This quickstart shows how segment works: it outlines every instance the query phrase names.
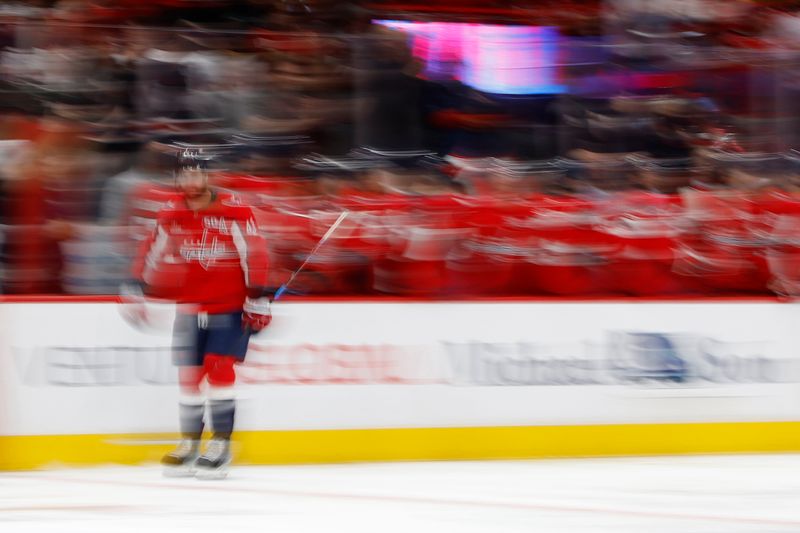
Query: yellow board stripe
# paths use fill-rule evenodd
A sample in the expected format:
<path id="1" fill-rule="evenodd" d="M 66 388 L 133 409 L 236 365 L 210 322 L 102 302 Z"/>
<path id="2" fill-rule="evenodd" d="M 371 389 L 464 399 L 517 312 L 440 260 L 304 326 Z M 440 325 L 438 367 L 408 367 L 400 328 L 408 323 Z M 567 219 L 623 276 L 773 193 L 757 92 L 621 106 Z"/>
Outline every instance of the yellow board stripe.
<path id="1" fill-rule="evenodd" d="M 705 453 L 743 453 L 800 451 L 800 422 L 749 422 L 741 423 L 635 424 L 614 425 L 375 429 L 353 430 L 251 431 L 236 433 L 236 457 L 239 464 L 287 464 L 379 461 L 504 459 Z M 0 436 L 0 470 L 24 470 L 55 466 L 81 466 L 111 464 L 137 464 L 156 461 L 173 446 L 176 434 Z"/>

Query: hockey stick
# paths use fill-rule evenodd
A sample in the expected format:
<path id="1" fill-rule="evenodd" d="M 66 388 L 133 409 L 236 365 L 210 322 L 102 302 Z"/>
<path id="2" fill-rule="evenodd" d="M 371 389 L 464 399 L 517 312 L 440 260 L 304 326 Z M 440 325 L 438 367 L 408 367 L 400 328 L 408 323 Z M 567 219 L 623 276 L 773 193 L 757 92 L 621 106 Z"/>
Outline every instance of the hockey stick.
<path id="1" fill-rule="evenodd" d="M 307 264 L 312 257 L 316 254 L 321 247 L 328 239 L 348 215 L 349 211 L 345 208 L 334 223 L 330 227 L 311 251 L 299 267 L 294 271 L 286 282 L 280 286 L 273 297 L 273 301 L 278 300 L 286 291 L 288 287 Z"/>

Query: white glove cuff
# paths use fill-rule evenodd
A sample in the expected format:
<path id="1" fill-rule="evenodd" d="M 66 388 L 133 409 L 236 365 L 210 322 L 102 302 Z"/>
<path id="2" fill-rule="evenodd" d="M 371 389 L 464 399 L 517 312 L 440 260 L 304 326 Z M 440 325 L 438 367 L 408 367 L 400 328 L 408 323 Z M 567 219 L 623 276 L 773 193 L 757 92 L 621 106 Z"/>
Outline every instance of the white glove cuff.
<path id="1" fill-rule="evenodd" d="M 246 298 L 243 309 L 247 313 L 258 315 L 269 315 L 271 311 L 269 298 L 264 297 L 260 298 Z"/>

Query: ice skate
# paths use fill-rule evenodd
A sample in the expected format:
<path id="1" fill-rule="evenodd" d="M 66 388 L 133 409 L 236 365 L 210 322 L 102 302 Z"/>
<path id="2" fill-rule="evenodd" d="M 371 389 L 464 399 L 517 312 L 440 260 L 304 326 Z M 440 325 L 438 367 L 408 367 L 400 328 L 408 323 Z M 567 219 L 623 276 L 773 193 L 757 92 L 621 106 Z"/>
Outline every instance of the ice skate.
<path id="1" fill-rule="evenodd" d="M 169 477 L 190 477 L 194 475 L 195 471 L 195 463 L 197 462 L 199 454 L 199 441 L 187 438 L 182 440 L 176 448 L 162 458 L 161 463 L 164 467 L 163 472 L 164 476 Z"/>
<path id="2" fill-rule="evenodd" d="M 231 462 L 230 443 L 228 439 L 220 437 L 214 437 L 209 443 L 207 448 L 201 457 L 198 458 L 195 464 L 195 474 L 198 479 L 223 479 L 228 475 L 229 467 Z"/>

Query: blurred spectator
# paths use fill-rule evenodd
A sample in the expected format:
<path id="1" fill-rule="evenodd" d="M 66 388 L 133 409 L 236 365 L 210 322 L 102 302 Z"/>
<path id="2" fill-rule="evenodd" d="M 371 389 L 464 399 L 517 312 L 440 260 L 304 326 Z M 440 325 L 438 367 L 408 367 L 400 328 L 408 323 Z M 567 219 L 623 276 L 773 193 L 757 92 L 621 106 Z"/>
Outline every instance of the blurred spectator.
<path id="1" fill-rule="evenodd" d="M 398 152 L 421 149 L 423 140 L 422 107 L 421 97 L 422 83 L 417 76 L 419 66 L 410 52 L 404 35 L 377 25 L 368 33 L 359 37 L 356 42 L 358 56 L 355 62 L 356 89 L 359 97 L 356 113 L 357 134 L 355 143 L 359 146 L 389 152 Z"/>
<path id="2" fill-rule="evenodd" d="M 143 2 L 60 0 L 0 5 L 0 257 L 2 292 L 100 294 L 115 290 L 130 254 L 129 238 L 139 238 L 156 210 L 171 194 L 174 151 L 184 145 L 202 146 L 215 153 L 214 186 L 234 191 L 254 206 L 268 234 L 277 284 L 302 262 L 330 219 L 347 207 L 354 215 L 297 281 L 304 291 L 329 294 L 370 293 L 446 297 L 492 294 L 704 294 L 758 292 L 797 293 L 797 228 L 800 182 L 797 42 L 799 1 L 766 7 L 744 0 L 609 0 L 602 11 L 596 1 L 489 3 L 464 0 L 406 4 L 320 0 L 178 0 Z"/>
<path id="3" fill-rule="evenodd" d="M 133 166 L 122 172 L 107 179 L 103 188 L 100 213 L 100 220 L 104 223 L 114 225 L 127 225 L 128 208 L 131 196 L 136 189 L 146 184 L 160 184 L 171 185 L 173 175 L 175 151 L 169 147 L 158 141 L 150 141 L 144 145 Z"/>

